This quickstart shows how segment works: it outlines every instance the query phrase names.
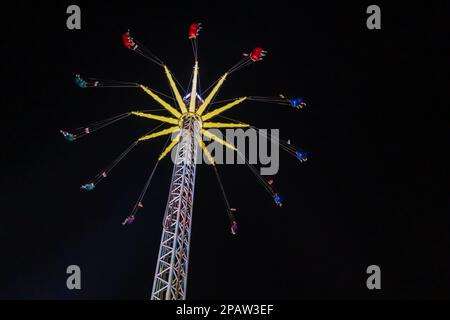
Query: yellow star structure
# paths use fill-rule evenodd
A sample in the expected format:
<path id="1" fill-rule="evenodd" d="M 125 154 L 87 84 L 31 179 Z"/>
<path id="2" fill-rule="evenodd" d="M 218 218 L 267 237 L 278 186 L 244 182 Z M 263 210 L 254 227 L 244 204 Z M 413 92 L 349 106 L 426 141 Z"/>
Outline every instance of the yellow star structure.
<path id="1" fill-rule="evenodd" d="M 192 117 L 198 121 L 201 127 L 201 135 L 197 137 L 200 146 L 211 164 L 215 166 L 215 162 L 205 145 L 203 141 L 202 136 L 205 136 L 233 150 L 238 150 L 233 145 L 221 139 L 206 129 L 211 128 L 240 128 L 249 127 L 249 124 L 237 123 L 210 122 L 209 120 L 246 100 L 247 97 L 238 98 L 231 102 L 210 112 L 205 113 L 206 108 L 208 107 L 226 79 L 228 72 L 223 75 L 199 107 L 197 109 L 195 102 L 198 73 L 198 64 L 196 61 L 194 69 L 194 73 L 191 97 L 189 105 L 184 102 L 169 70 L 165 65 L 163 66 L 171 88 L 178 106 L 177 109 L 159 97 L 154 91 L 143 85 L 138 86 L 169 112 L 173 116 L 163 116 L 135 111 L 130 113 L 134 115 L 171 124 L 174 125 L 168 128 L 139 138 L 138 141 L 143 141 L 180 131 L 183 120 L 187 117 Z M 180 132 L 172 141 L 161 154 L 158 160 L 160 160 L 166 156 L 180 140 Z"/>

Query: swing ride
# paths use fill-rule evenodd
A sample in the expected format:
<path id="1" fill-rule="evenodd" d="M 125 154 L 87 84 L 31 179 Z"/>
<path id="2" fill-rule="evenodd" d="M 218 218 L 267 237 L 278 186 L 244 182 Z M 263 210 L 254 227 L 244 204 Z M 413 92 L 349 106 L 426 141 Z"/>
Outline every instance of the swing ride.
<path id="1" fill-rule="evenodd" d="M 206 90 L 200 89 L 197 39 L 202 28 L 201 23 L 192 23 L 189 28 L 188 35 L 194 53 L 194 65 L 188 90 L 184 90 L 180 83 L 173 75 L 166 64 L 127 32 L 122 35 L 124 46 L 142 56 L 163 69 L 169 83 L 172 95 L 166 95 L 139 83 L 86 78 L 76 75 L 74 80 L 76 85 L 83 89 L 96 88 L 117 88 L 134 87 L 140 89 L 160 105 L 162 109 L 132 111 L 68 131 L 60 130 L 65 140 L 72 142 L 131 116 L 148 118 L 162 123 L 143 136 L 137 139 L 108 166 L 80 188 L 85 191 L 93 191 L 101 181 L 107 178 L 111 172 L 128 153 L 143 142 L 164 136 L 169 137 L 130 213 L 123 222 L 124 226 L 132 224 L 135 220 L 138 212 L 144 208 L 144 198 L 160 161 L 171 152 L 175 152 L 175 157 L 168 199 L 163 220 L 163 229 L 151 297 L 152 300 L 186 300 L 187 279 L 196 170 L 196 160 L 199 152 L 203 152 L 214 170 L 224 201 L 230 224 L 230 230 L 233 235 L 237 234 L 238 227 L 235 215 L 237 210 L 231 206 L 226 195 L 214 158 L 207 149 L 203 137 L 208 138 L 236 152 L 243 160 L 264 188 L 271 196 L 276 206 L 282 207 L 282 196 L 274 189 L 273 180 L 267 180 L 260 175 L 258 171 L 235 146 L 212 133 L 207 129 L 234 128 L 250 128 L 259 130 L 254 126 L 223 116 L 222 113 L 247 101 L 263 102 L 289 106 L 296 109 L 301 109 L 306 106 L 302 98 L 288 98 L 283 95 L 272 97 L 248 96 L 214 102 L 223 84 L 231 74 L 263 59 L 268 52 L 258 46 L 248 53 L 244 53 L 242 58 Z M 259 131 L 264 137 L 277 144 L 284 150 L 302 162 L 307 161 L 307 153 L 290 143 Z M 159 110 L 168 111 L 167 115 L 155 114 Z M 228 122 L 210 121 L 215 118 L 219 118 Z M 218 108 L 212 109 L 216 104 L 224 104 Z M 161 127 L 169 124 L 166 129 Z"/>

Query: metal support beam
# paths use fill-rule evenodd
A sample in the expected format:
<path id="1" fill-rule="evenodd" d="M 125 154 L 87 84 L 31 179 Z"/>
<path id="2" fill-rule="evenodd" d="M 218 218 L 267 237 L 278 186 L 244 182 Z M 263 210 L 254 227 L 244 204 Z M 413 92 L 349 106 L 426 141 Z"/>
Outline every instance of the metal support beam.
<path id="1" fill-rule="evenodd" d="M 197 151 L 198 147 L 197 137 L 199 137 L 201 128 L 199 122 L 192 117 L 186 117 L 182 124 L 180 141 L 177 147 L 176 156 L 172 177 L 168 201 L 163 222 L 163 230 L 151 298 L 153 300 L 182 300 L 186 299 L 187 276 L 191 233 L 192 216 L 194 193 Z"/>

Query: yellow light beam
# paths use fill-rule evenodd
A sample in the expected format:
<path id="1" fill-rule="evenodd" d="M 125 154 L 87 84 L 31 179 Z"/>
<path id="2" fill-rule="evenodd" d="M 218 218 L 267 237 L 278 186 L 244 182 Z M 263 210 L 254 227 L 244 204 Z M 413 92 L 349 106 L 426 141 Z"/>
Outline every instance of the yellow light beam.
<path id="1" fill-rule="evenodd" d="M 211 139 L 216 141 L 225 146 L 235 151 L 239 150 L 238 149 L 226 141 L 218 137 L 212 133 L 204 129 L 202 129 L 202 134 L 206 136 L 207 137 L 211 138 Z"/>
<path id="2" fill-rule="evenodd" d="M 237 99 L 234 101 L 225 105 L 226 106 L 221 107 L 210 112 L 201 117 L 203 121 L 204 121 L 208 120 L 213 117 L 239 104 L 245 100 L 247 99 L 247 97 L 244 97 Z"/>
<path id="3" fill-rule="evenodd" d="M 158 161 L 164 158 L 173 148 L 179 141 L 180 139 L 180 133 L 179 133 L 166 148 L 161 154 L 158 159 Z"/>
<path id="4" fill-rule="evenodd" d="M 177 87 L 169 70 L 167 66 L 165 65 L 164 64 L 164 69 L 170 85 L 172 89 L 175 96 L 177 102 L 180 108 L 182 113 L 186 113 L 187 111 L 185 103 L 184 103 L 182 98 Z"/>
<path id="5" fill-rule="evenodd" d="M 193 80 L 191 94 L 190 99 L 189 112 L 195 112 L 196 103 L 197 97 L 197 90 L 198 74 L 199 70 L 198 65 L 198 61 L 195 61 L 194 70 Z"/>
<path id="6" fill-rule="evenodd" d="M 163 100 L 150 89 L 147 87 L 143 85 L 139 85 L 140 87 L 141 88 L 155 100 L 173 115 L 177 118 L 179 118 L 182 116 L 181 115 L 178 111 L 165 101 Z"/>
<path id="7" fill-rule="evenodd" d="M 206 146 L 202 140 L 200 136 L 197 136 L 197 140 L 204 153 L 205 153 L 211 165 L 215 166 L 215 161 L 211 154 L 210 153 L 207 149 Z"/>
<path id="8" fill-rule="evenodd" d="M 225 73 L 220 79 L 218 82 L 207 97 L 197 111 L 197 114 L 201 116 L 204 111 L 208 105 L 209 105 L 216 94 L 226 79 L 228 73 Z"/>
<path id="9" fill-rule="evenodd" d="M 130 113 L 132 114 L 141 117 L 157 120 L 159 121 L 177 125 L 178 123 L 178 119 L 162 116 L 152 114 L 148 113 L 144 113 L 136 111 L 134 111 Z"/>
<path id="10" fill-rule="evenodd" d="M 202 125 L 203 128 L 242 128 L 251 126 L 249 124 L 233 123 L 229 123 L 211 122 L 204 122 Z"/>
<path id="11" fill-rule="evenodd" d="M 138 141 L 142 141 L 147 140 L 172 133 L 181 129 L 177 126 L 175 126 L 167 129 L 162 130 L 148 135 L 142 137 L 138 139 Z"/>

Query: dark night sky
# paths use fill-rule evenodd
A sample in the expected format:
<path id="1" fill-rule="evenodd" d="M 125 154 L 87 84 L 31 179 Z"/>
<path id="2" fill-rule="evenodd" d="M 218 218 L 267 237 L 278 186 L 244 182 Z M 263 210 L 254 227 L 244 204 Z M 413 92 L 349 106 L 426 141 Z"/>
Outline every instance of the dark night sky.
<path id="1" fill-rule="evenodd" d="M 302 1 L 294 7 L 278 2 L 256 6 L 245 4 L 178 6 L 173 2 L 163 7 L 152 1 L 108 4 L 78 2 L 82 11 L 82 31 L 68 31 L 65 26 L 67 4 L 17 4 L 5 14 L 10 18 L 4 31 L 2 68 L 8 81 L 2 94 L 3 113 L 0 240 L 0 299 L 147 299 L 151 289 L 171 171 L 171 161 L 161 165 L 145 199 L 145 209 L 130 228 L 121 227 L 140 191 L 166 139 L 139 145 L 93 193 L 81 193 L 78 188 L 157 122 L 131 118 L 70 145 L 63 140 L 58 130 L 72 128 L 134 109 L 151 109 L 154 105 L 148 96 L 136 89 L 81 90 L 73 84 L 73 74 L 136 81 L 168 93 L 168 85 L 161 69 L 122 47 L 121 34 L 129 28 L 136 37 L 166 62 L 180 81 L 186 84 L 192 68 L 192 53 L 185 33 L 190 22 L 199 20 L 205 25 L 199 38 L 202 85 L 207 86 L 239 59 L 241 53 L 259 45 L 270 51 L 265 60 L 229 77 L 218 99 L 250 95 L 302 95 L 309 104 L 302 112 L 253 102 L 225 114 L 261 128 L 280 128 L 281 135 L 310 151 L 310 161 L 303 165 L 284 153 L 275 181 L 287 201 L 279 210 L 244 165 L 219 166 L 232 205 L 238 208 L 239 234 L 232 238 L 213 170 L 203 164 L 197 171 L 188 289 L 189 299 L 450 298 L 448 185 L 448 166 L 439 151 L 445 149 L 448 123 L 444 118 L 444 90 L 448 84 L 448 68 L 440 62 L 448 59 L 449 40 L 448 15 L 450 7 L 445 1 L 423 4 L 382 5 L 382 30 L 370 31 L 365 26 L 367 3 L 349 4 Z M 67 291 L 65 268 L 72 263 L 82 267 L 82 292 Z M 372 292 L 365 287 L 367 265 L 378 264 L 382 271 L 382 291 Z"/>

